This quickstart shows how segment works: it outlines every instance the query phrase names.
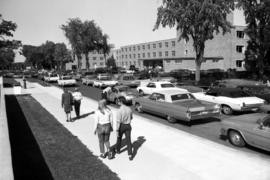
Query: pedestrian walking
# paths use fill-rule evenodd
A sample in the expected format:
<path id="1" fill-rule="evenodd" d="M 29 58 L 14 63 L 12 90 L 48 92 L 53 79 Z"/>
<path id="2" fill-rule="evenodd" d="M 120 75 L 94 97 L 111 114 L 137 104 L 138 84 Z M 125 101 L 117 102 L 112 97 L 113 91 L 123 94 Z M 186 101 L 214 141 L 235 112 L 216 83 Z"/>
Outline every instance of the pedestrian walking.
<path id="1" fill-rule="evenodd" d="M 64 110 L 66 114 L 67 120 L 65 121 L 70 122 L 71 122 L 71 116 L 72 106 L 73 98 L 71 93 L 69 92 L 68 91 L 65 87 L 64 90 L 64 91 L 62 95 L 61 105 Z"/>
<path id="2" fill-rule="evenodd" d="M 126 141 L 127 145 L 129 160 L 132 160 L 133 158 L 132 150 L 131 137 L 131 129 L 132 131 L 131 125 L 131 121 L 133 118 L 133 114 L 131 108 L 127 106 L 126 105 L 125 99 L 121 99 L 119 100 L 120 108 L 117 113 L 117 120 L 116 118 L 117 123 L 116 128 L 117 134 L 116 153 L 120 154 L 122 139 L 123 134 L 125 134 Z"/>
<path id="3" fill-rule="evenodd" d="M 82 95 L 78 88 L 75 88 L 75 89 L 72 95 L 73 95 L 73 103 L 77 119 L 78 118 L 80 117 L 80 108 L 82 97 Z"/>
<path id="4" fill-rule="evenodd" d="M 106 102 L 104 99 L 98 102 L 98 111 L 97 109 L 95 113 L 94 130 L 94 134 L 96 134 L 98 135 L 100 151 L 101 155 L 99 156 L 102 158 L 106 158 L 108 155 L 108 159 L 112 159 L 113 157 L 110 146 L 109 138 L 110 140 L 110 134 L 113 129 L 112 126 L 113 121 L 112 117 L 113 118 L 111 110 L 107 107 Z M 106 151 L 105 153 L 104 144 L 106 147 Z"/>

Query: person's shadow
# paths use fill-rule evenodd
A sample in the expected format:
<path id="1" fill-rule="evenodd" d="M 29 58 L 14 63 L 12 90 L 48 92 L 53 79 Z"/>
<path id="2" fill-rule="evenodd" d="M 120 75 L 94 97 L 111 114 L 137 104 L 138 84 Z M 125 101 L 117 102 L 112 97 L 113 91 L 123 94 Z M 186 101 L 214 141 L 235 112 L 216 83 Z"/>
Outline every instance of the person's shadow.
<path id="1" fill-rule="evenodd" d="M 86 113 L 82 115 L 81 114 L 78 118 L 76 117 L 72 118 L 72 122 L 73 122 L 86 117 L 90 115 L 95 113 L 95 111 L 91 111 L 93 112 Z"/>
<path id="2" fill-rule="evenodd" d="M 144 137 L 145 136 L 141 136 L 137 137 L 137 140 L 132 143 L 132 148 L 133 150 L 132 155 L 133 160 L 134 158 L 137 154 L 138 150 L 146 140 Z M 127 151 L 127 143 L 126 138 L 124 139 L 122 139 L 121 144 L 121 148 L 125 146 L 126 146 L 125 148 L 120 151 L 120 153 L 125 152 L 123 151 Z M 116 150 L 116 144 L 110 148 L 114 149 L 115 152 Z"/>

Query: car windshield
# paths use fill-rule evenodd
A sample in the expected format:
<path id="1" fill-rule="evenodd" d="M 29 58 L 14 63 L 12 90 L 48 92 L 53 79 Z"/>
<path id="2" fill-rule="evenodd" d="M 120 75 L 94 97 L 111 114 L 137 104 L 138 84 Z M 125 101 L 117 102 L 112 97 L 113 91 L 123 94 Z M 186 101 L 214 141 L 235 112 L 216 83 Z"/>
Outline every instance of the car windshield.
<path id="1" fill-rule="evenodd" d="M 134 80 L 134 77 L 132 76 L 125 76 L 124 75 L 123 80 Z"/>
<path id="2" fill-rule="evenodd" d="M 62 77 L 63 80 L 67 80 L 72 79 L 71 76 L 66 76 Z"/>
<path id="3" fill-rule="evenodd" d="M 111 77 L 107 76 L 102 76 L 98 79 L 103 80 L 111 80 Z"/>
<path id="4" fill-rule="evenodd" d="M 243 91 L 232 91 L 228 93 L 228 97 L 237 98 L 244 97 L 248 97 L 251 96 L 247 93 Z"/>
<path id="5" fill-rule="evenodd" d="M 175 87 L 173 84 L 165 83 L 163 84 L 161 84 L 162 89 L 163 88 L 166 88 Z"/>
<path id="6" fill-rule="evenodd" d="M 50 77 L 57 77 L 57 74 L 51 74 Z"/>
<path id="7" fill-rule="evenodd" d="M 125 92 L 130 91 L 130 88 L 128 87 L 123 87 L 119 88 L 119 91 L 121 92 Z"/>
<path id="8" fill-rule="evenodd" d="M 173 102 L 175 101 L 182 100 L 186 100 L 195 99 L 195 98 L 192 94 L 188 93 L 186 94 L 181 94 L 171 95 L 171 98 Z"/>

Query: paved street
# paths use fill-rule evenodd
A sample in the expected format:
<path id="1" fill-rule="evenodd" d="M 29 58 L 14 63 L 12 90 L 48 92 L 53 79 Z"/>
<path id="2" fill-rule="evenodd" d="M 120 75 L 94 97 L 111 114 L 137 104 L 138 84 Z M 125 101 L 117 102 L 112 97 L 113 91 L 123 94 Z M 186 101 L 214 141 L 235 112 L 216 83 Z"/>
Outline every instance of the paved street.
<path id="1" fill-rule="evenodd" d="M 105 160 L 103 161 L 110 169 L 118 174 L 121 179 L 180 179 L 203 179 L 207 180 L 212 179 L 249 179 L 268 180 L 270 177 L 270 160 L 269 156 L 254 153 L 246 152 L 223 145 L 191 134 L 149 119 L 135 114 L 133 122 L 132 140 L 135 141 L 139 138 L 144 139 L 137 148 L 137 154 L 132 162 L 128 161 L 127 155 L 126 151 L 122 153 L 113 160 Z M 89 116 L 72 123 L 65 122 L 65 115 L 63 111 L 60 107 L 60 99 L 62 91 L 56 87 L 43 87 L 37 84 L 32 84 L 26 93 L 31 93 L 34 98 L 40 102 L 42 106 L 48 110 L 52 114 L 68 129 L 82 141 L 94 154 L 99 155 L 98 144 L 97 137 L 93 135 L 92 131 L 93 125 L 93 116 Z M 82 114 L 89 113 L 96 109 L 97 105 L 96 101 L 85 97 L 82 104 Z M 113 133 L 111 142 L 115 142 L 115 136 Z M 117 108 L 112 108 L 114 112 Z"/>

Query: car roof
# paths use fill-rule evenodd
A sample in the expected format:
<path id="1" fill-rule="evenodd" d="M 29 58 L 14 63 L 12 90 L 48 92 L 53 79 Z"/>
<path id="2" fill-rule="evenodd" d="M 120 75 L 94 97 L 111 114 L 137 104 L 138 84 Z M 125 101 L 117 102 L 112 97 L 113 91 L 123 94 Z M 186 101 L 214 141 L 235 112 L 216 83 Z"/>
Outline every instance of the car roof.
<path id="1" fill-rule="evenodd" d="M 162 84 L 173 84 L 171 82 L 165 81 L 152 81 L 148 83 Z"/>
<path id="2" fill-rule="evenodd" d="M 186 94 L 190 92 L 186 91 L 183 91 L 179 89 L 175 88 L 176 89 L 167 89 L 154 91 L 154 93 L 159 93 L 171 95 L 180 94 Z"/>
<path id="3" fill-rule="evenodd" d="M 242 91 L 242 90 L 238 88 L 234 88 L 222 87 L 218 88 L 220 87 L 213 87 L 215 88 L 210 88 L 210 90 L 213 90 L 225 92 L 233 92 Z"/>
<path id="4" fill-rule="evenodd" d="M 114 87 L 119 89 L 122 88 L 129 88 L 129 86 L 123 85 L 118 85 L 116 86 Z"/>

